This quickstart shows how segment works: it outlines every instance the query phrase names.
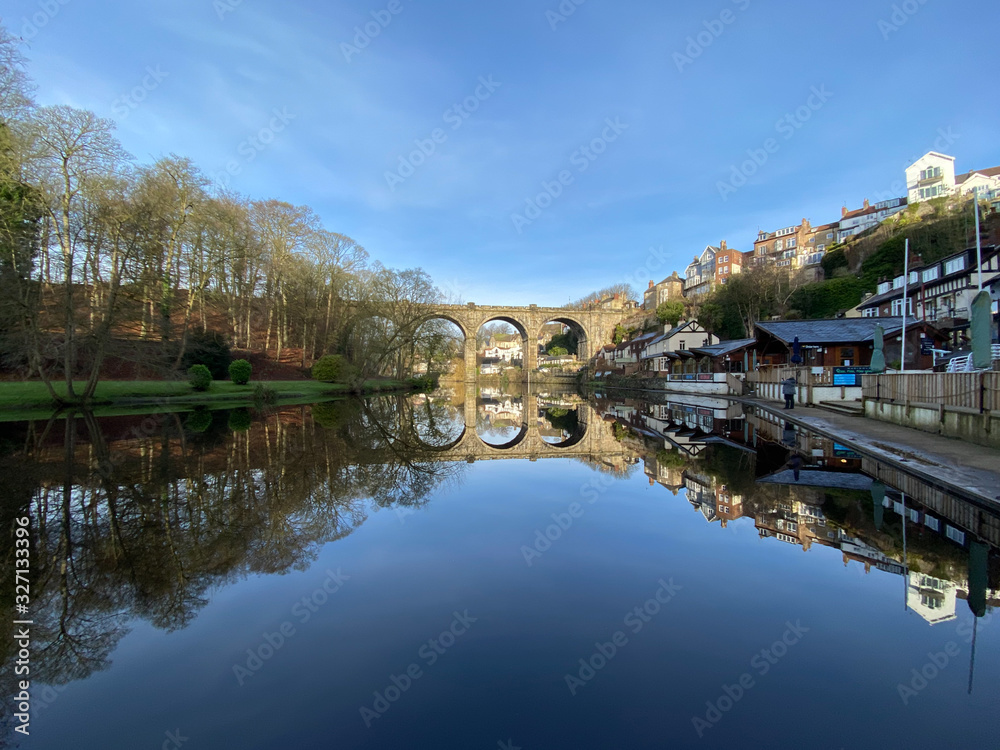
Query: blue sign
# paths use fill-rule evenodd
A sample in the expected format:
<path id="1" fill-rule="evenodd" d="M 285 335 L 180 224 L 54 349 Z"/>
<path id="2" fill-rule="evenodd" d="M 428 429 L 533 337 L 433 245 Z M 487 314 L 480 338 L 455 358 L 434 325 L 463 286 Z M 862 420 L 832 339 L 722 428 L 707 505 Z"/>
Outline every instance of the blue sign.
<path id="1" fill-rule="evenodd" d="M 861 385 L 861 376 L 865 374 L 870 374 L 872 370 L 868 367 L 833 367 L 833 386 L 840 386 L 855 387 Z"/>

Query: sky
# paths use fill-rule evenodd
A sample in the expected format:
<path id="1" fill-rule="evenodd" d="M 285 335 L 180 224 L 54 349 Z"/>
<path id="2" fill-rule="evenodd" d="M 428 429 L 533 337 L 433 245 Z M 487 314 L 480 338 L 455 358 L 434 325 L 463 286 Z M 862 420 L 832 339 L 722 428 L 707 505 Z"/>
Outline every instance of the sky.
<path id="1" fill-rule="evenodd" d="M 743 0 L 679 3 L 645 0 L 507 0 L 501 3 L 406 0 L 266 2 L 262 0 L 6 0 L 0 18 L 9 31 L 23 38 L 39 103 L 76 105 L 117 121 L 120 140 L 141 163 L 173 153 L 191 158 L 215 182 L 256 199 L 274 198 L 314 208 L 329 230 L 349 235 L 388 267 L 423 267 L 451 299 L 484 304 L 559 306 L 607 285 L 626 282 L 640 289 L 683 268 L 710 243 L 750 250 L 758 229 L 772 231 L 808 219 L 816 225 L 839 219 L 841 207 L 905 195 L 904 167 L 931 149 L 954 155 L 958 172 L 1000 165 L 999 106 L 992 64 L 1000 7 L 994 0 L 843 0 L 837 3 Z"/>

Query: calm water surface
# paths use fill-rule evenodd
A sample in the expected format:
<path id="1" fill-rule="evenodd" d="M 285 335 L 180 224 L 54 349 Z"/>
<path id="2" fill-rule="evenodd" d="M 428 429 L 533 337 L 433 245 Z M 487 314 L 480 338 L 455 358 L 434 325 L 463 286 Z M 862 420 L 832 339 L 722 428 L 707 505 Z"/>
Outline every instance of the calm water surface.
<path id="1" fill-rule="evenodd" d="M 15 647 L 4 646 L 5 737 L 28 748 L 213 748 L 426 748 L 485 749 L 744 747 L 888 748 L 997 747 L 1000 743 L 1000 624 L 992 614 L 1000 599 L 1000 520 L 995 514 L 928 487 L 834 443 L 720 400 L 684 397 L 653 403 L 612 397 L 483 389 L 475 404 L 456 394 L 331 403 L 266 411 L 198 412 L 0 424 L 2 523 L 11 531 L 22 516 L 31 518 L 31 737 L 12 732 Z M 13 553 L 3 556 L 5 599 L 13 603 Z"/>

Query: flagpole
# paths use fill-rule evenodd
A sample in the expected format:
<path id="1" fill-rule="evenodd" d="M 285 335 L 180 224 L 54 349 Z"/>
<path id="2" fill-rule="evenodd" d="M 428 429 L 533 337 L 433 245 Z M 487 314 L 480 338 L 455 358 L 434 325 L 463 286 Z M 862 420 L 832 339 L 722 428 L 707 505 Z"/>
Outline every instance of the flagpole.
<path id="1" fill-rule="evenodd" d="M 978 290 L 981 292 L 983 288 L 982 260 L 982 252 L 980 230 L 980 223 L 978 199 L 978 194 L 974 189 L 973 194 L 973 203 L 975 215 L 976 244 L 977 250 L 978 287 Z"/>
<path id="2" fill-rule="evenodd" d="M 905 242 L 904 267 L 904 279 L 902 305 L 902 321 L 901 344 L 901 353 L 900 372 L 905 371 L 906 332 L 907 312 L 907 289 L 909 281 L 909 272 L 908 268 L 909 254 L 909 239 L 907 238 Z"/>

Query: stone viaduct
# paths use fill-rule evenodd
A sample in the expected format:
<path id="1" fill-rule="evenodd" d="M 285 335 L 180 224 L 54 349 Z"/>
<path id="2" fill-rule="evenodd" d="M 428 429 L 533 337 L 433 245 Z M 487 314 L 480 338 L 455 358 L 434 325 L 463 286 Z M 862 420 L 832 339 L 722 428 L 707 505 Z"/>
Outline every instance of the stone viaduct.
<path id="1" fill-rule="evenodd" d="M 611 342 L 615 326 L 623 319 L 623 312 L 612 310 L 582 310 L 532 306 L 524 307 L 480 306 L 473 303 L 465 305 L 427 305 L 424 320 L 445 319 L 457 325 L 465 337 L 464 355 L 466 380 L 475 379 L 476 367 L 476 336 L 481 326 L 492 321 L 502 321 L 510 324 L 521 334 L 524 344 L 524 371 L 531 372 L 538 368 L 538 354 L 537 343 L 542 327 L 548 322 L 558 322 L 569 326 L 579 338 L 578 358 L 584 361 L 589 360 L 599 348 Z"/>
<path id="2" fill-rule="evenodd" d="M 493 445 L 485 442 L 479 435 L 476 428 L 477 407 L 474 398 L 471 402 L 467 401 L 464 410 L 465 427 L 463 433 L 451 443 L 440 447 L 424 447 L 427 452 L 425 460 L 470 462 L 489 460 L 524 459 L 533 460 L 559 458 L 578 458 L 620 469 L 632 454 L 620 441 L 616 440 L 611 429 L 589 404 L 580 404 L 578 408 L 578 432 L 563 442 L 554 444 L 545 440 L 538 429 L 537 420 L 530 418 L 521 427 L 519 433 L 504 445 Z"/>

